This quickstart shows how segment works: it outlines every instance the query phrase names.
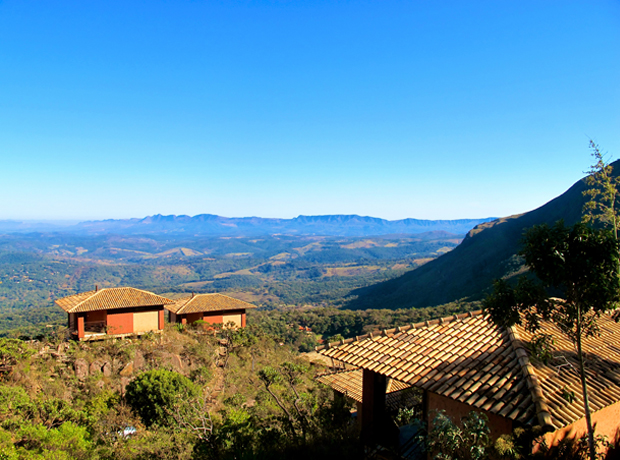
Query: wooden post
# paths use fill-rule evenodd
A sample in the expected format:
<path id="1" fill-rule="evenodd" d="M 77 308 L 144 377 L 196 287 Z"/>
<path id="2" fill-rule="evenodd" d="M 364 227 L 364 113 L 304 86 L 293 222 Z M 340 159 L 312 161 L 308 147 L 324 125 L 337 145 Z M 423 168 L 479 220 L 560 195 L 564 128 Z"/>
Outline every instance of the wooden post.
<path id="1" fill-rule="evenodd" d="M 363 368 L 362 397 L 362 414 L 361 424 L 362 436 L 364 440 L 376 440 L 379 434 L 379 431 L 386 415 L 386 408 L 385 404 L 387 381 L 385 376 Z"/>
<path id="2" fill-rule="evenodd" d="M 78 339 L 81 339 L 85 337 L 85 318 L 83 314 L 78 314 L 77 317 L 77 325 Z"/>

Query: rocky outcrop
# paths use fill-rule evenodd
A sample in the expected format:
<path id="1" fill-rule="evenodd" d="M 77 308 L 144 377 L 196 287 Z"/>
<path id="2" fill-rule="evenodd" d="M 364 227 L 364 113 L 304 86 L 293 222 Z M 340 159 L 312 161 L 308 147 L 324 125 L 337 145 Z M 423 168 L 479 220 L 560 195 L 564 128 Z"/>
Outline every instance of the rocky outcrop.
<path id="1" fill-rule="evenodd" d="M 82 358 L 77 358 L 74 363 L 74 367 L 75 375 L 78 380 L 83 381 L 88 377 L 89 373 L 89 365 L 86 360 Z"/>
<path id="2" fill-rule="evenodd" d="M 90 364 L 89 369 L 90 375 L 92 375 L 97 374 L 102 372 L 103 363 L 99 360 L 95 360 Z"/>
<path id="3" fill-rule="evenodd" d="M 127 363 L 120 372 L 119 374 L 124 377 L 127 377 L 132 375 L 134 371 L 134 363 L 130 361 L 130 362 Z"/>
<path id="4" fill-rule="evenodd" d="M 146 362 L 145 358 L 143 354 L 140 350 L 136 350 L 134 356 L 133 362 L 133 366 L 135 370 L 141 370 L 145 367 L 146 363 Z"/>

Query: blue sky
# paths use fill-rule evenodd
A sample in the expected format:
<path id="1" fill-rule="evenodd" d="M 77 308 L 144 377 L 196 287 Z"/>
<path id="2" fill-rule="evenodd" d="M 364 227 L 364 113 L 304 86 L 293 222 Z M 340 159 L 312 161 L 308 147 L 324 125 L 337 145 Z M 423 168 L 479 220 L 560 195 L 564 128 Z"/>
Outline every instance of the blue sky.
<path id="1" fill-rule="evenodd" d="M 612 159 L 620 158 L 620 1 L 421 1 L 54 1 L 0 0 L 0 219 L 87 219 L 141 217 L 153 214 L 215 214 L 230 216 L 293 217 L 302 214 L 356 214 L 387 218 L 451 219 L 509 215 L 534 209 L 569 188 L 591 164 L 587 142 L 592 137 Z"/>

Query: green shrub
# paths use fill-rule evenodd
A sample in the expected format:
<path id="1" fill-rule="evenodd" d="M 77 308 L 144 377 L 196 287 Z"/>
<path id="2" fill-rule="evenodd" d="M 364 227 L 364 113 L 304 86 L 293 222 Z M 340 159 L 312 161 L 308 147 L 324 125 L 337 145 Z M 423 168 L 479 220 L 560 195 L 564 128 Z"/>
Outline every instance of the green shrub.
<path id="1" fill-rule="evenodd" d="M 135 413 L 139 415 L 145 425 L 150 426 L 154 424 L 168 426 L 172 424 L 173 420 L 171 413 L 178 398 L 182 397 L 185 399 L 196 396 L 197 392 L 195 385 L 187 378 L 177 372 L 165 370 L 152 370 L 139 375 L 129 383 L 126 389 L 126 400 Z"/>

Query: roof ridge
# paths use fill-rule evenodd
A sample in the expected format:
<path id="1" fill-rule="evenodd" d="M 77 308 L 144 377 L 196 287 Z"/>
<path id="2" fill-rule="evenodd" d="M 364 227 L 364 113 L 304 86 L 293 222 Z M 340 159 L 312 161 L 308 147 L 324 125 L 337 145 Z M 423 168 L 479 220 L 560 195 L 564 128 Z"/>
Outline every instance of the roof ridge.
<path id="1" fill-rule="evenodd" d="M 217 292 L 211 293 L 193 293 L 187 295 L 187 297 L 182 297 L 174 301 L 174 305 L 180 305 L 176 311 L 172 309 L 168 308 L 171 312 L 178 314 L 183 314 L 192 313 L 191 309 L 194 301 L 196 301 L 197 308 L 199 308 L 201 304 L 201 299 L 207 302 L 211 302 L 212 301 L 216 303 L 221 302 L 238 305 L 236 308 L 223 308 L 223 310 L 235 310 L 256 308 L 256 306 L 243 300 Z M 200 310 L 202 311 L 215 311 L 219 309 L 211 310 Z M 210 298 L 214 296 L 214 300 Z M 204 298 L 209 297 L 209 300 Z"/>
<path id="2" fill-rule="evenodd" d="M 132 289 L 138 291 L 140 291 L 149 295 L 152 295 L 163 298 L 163 299 L 167 300 L 171 303 L 175 302 L 173 300 L 158 294 L 142 289 L 136 288 L 129 286 L 122 286 L 124 287 L 112 288 L 105 288 L 108 289 L 116 289 L 125 288 Z"/>
<path id="3" fill-rule="evenodd" d="M 251 305 L 254 305 L 249 302 L 224 294 L 217 292 L 213 292 L 215 293 L 206 293 L 198 294 L 195 296 L 202 295 L 217 295 L 223 297 L 227 297 L 225 298 L 231 299 L 237 302 L 240 302 Z"/>
<path id="4" fill-rule="evenodd" d="M 530 361 L 528 352 L 517 330 L 515 324 L 513 326 L 506 328 L 508 336 L 526 381 L 527 385 L 532 397 L 532 401 L 535 405 L 537 417 L 545 432 L 554 431 L 556 428 L 553 423 L 550 411 L 534 368 Z"/>
<path id="5" fill-rule="evenodd" d="M 68 313 L 74 313 L 81 306 L 86 302 L 90 301 L 101 293 L 108 290 L 112 291 L 117 290 L 123 289 L 127 289 L 141 292 L 151 296 L 155 296 L 163 299 L 169 302 L 164 302 L 164 305 L 169 304 L 174 302 L 172 300 L 160 295 L 156 294 L 152 292 L 141 289 L 128 286 L 120 286 L 118 287 L 110 287 L 98 288 L 92 291 L 88 291 L 84 293 L 80 293 L 65 297 L 64 299 L 75 296 L 90 294 L 82 300 L 73 306 L 68 310 L 64 310 Z M 55 302 L 58 306 L 58 301 L 63 299 L 56 299 Z"/>
<path id="6" fill-rule="evenodd" d="M 174 313 L 177 314 L 182 314 L 182 310 L 186 308 L 189 303 L 197 297 L 194 293 L 190 293 L 192 294 L 188 296 L 190 297 L 178 299 L 179 300 L 185 300 L 185 303 Z"/>
<path id="7" fill-rule="evenodd" d="M 455 314 L 447 317 L 443 317 L 409 324 L 410 325 L 400 326 L 390 329 L 377 330 L 360 336 L 338 341 L 315 347 L 315 351 L 319 351 L 331 348 L 333 346 L 338 346 L 371 338 L 377 335 L 383 336 L 393 334 L 397 332 L 405 332 L 409 330 L 416 329 L 423 327 L 427 327 L 431 325 L 449 323 L 457 320 L 475 316 L 484 315 L 485 313 L 482 309 L 459 314 Z"/>

